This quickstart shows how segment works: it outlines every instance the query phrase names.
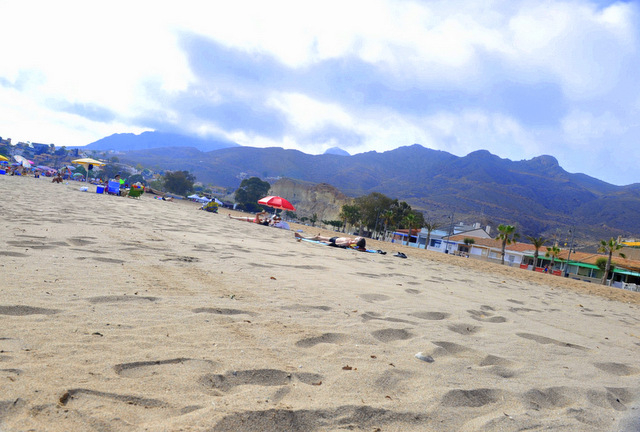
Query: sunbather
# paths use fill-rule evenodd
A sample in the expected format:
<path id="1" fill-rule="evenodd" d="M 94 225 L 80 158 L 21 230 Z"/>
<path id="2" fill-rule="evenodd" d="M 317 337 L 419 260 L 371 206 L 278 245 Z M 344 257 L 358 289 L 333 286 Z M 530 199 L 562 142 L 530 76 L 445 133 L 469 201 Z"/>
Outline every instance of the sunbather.
<path id="1" fill-rule="evenodd" d="M 242 216 L 241 217 L 235 216 L 231 216 L 231 214 L 228 214 L 228 217 L 232 219 L 241 220 L 248 222 L 251 222 L 260 224 L 264 224 L 266 222 L 263 218 L 263 216 L 268 212 L 264 211 L 256 213 L 256 214 L 254 218 Z"/>
<path id="2" fill-rule="evenodd" d="M 294 234 L 297 240 L 300 241 L 303 239 L 321 242 L 333 247 L 352 248 L 363 251 L 366 251 L 366 239 L 363 237 L 357 237 L 353 238 L 347 237 L 330 237 L 318 235 L 311 237 L 305 237 L 300 234 L 296 232 Z"/>

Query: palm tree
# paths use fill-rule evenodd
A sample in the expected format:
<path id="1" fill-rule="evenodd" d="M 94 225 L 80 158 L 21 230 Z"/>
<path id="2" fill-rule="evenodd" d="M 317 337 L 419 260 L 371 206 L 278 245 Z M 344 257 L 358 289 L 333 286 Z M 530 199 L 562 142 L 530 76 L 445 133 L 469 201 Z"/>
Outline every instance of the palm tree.
<path id="1" fill-rule="evenodd" d="M 611 264 L 613 253 L 617 251 L 624 246 L 619 242 L 620 238 L 616 239 L 612 237 L 609 241 L 601 240 L 600 245 L 598 252 L 608 253 L 607 261 L 605 269 L 602 280 L 602 285 L 606 285 L 607 280 L 609 272 L 612 266 Z M 623 258 L 626 258 L 625 254 L 621 253 L 617 253 Z"/>
<path id="2" fill-rule="evenodd" d="M 595 264 L 598 268 L 600 271 L 605 272 L 608 259 L 604 257 L 600 257 L 596 259 Z M 610 271 L 613 271 L 615 268 L 615 266 L 612 262 L 610 265 Z"/>
<path id="3" fill-rule="evenodd" d="M 463 241 L 467 248 L 467 253 L 470 253 L 471 247 L 471 245 L 475 244 L 475 240 L 472 238 L 464 238 L 464 240 Z"/>
<path id="4" fill-rule="evenodd" d="M 408 225 L 409 229 L 406 246 L 407 245 L 408 246 L 410 241 L 412 232 L 413 224 L 415 223 L 416 219 L 416 218 L 415 214 L 411 213 L 410 213 L 405 216 L 404 221 L 407 225 Z"/>
<path id="5" fill-rule="evenodd" d="M 516 241 L 519 237 L 519 235 L 516 231 L 516 227 L 512 225 L 508 225 L 500 224 L 497 229 L 499 233 L 497 239 L 502 240 L 501 253 L 501 262 L 504 266 L 505 251 L 507 243 L 508 244 L 516 243 Z"/>
<path id="6" fill-rule="evenodd" d="M 547 252 L 545 253 L 545 257 L 551 257 L 550 270 L 550 274 L 552 274 L 554 265 L 556 259 L 559 255 L 561 251 L 561 249 L 556 245 L 551 246 L 553 247 L 547 247 Z"/>
<path id="7" fill-rule="evenodd" d="M 394 218 L 394 213 L 393 211 L 389 209 L 384 212 L 381 216 L 384 223 L 384 240 L 386 240 L 386 236 L 388 225 L 392 223 Z"/>
<path id="8" fill-rule="evenodd" d="M 549 240 L 542 237 L 526 236 L 526 237 L 533 245 L 535 249 L 534 256 L 534 264 L 532 270 L 535 271 L 537 267 L 539 254 L 539 249 L 549 241 Z"/>
<path id="9" fill-rule="evenodd" d="M 347 224 L 354 225 L 359 221 L 360 217 L 360 211 L 358 206 L 346 204 L 342 206 L 341 212 L 339 216 L 344 222 L 343 228 L 343 232 L 345 232 Z"/>
<path id="10" fill-rule="evenodd" d="M 441 224 L 435 221 L 426 221 L 424 227 L 427 231 L 427 237 L 425 245 L 425 250 L 429 248 L 428 247 L 430 243 L 431 232 L 439 228 Z"/>

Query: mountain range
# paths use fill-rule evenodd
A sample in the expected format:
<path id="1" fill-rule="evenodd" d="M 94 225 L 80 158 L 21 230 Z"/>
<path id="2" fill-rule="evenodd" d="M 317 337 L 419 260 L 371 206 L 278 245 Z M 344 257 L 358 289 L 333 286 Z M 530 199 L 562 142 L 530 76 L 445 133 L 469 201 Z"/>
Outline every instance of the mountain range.
<path id="1" fill-rule="evenodd" d="M 203 151 L 210 151 L 228 147 L 240 146 L 236 143 L 222 140 L 217 140 L 187 136 L 178 134 L 152 131 L 148 131 L 140 134 L 124 133 L 114 134 L 89 144 L 83 149 L 126 151 L 178 146 L 193 147 Z"/>
<path id="2" fill-rule="evenodd" d="M 353 155 L 335 150 L 321 155 L 311 155 L 295 150 L 230 146 L 209 151 L 192 147 L 176 146 L 130 150 L 120 156 L 121 161 L 156 169 L 187 170 L 193 173 L 199 182 L 231 188 L 237 188 L 242 178 L 256 176 L 271 182 L 283 177 L 318 183 L 331 184 L 347 195 L 354 197 L 376 192 L 407 202 L 415 209 L 424 211 L 427 218 L 442 219 L 453 212 L 456 221 L 478 222 L 495 226 L 500 223 L 516 224 L 522 234 L 551 236 L 559 230 L 564 233 L 572 226 L 578 236 L 593 239 L 620 235 L 633 236 L 640 232 L 640 184 L 616 186 L 586 175 L 566 172 L 554 157 L 544 155 L 529 160 L 515 161 L 501 158 L 482 149 L 462 157 L 415 144 L 380 153 L 374 151 Z"/>

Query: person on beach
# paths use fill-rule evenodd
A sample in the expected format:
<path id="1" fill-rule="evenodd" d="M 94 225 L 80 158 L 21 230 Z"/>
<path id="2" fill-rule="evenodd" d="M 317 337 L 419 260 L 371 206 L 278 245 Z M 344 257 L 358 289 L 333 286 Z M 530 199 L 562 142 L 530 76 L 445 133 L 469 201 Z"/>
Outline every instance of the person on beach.
<path id="1" fill-rule="evenodd" d="M 311 237 L 305 237 L 300 234 L 296 232 L 294 235 L 299 242 L 303 239 L 321 242 L 333 247 L 352 248 L 362 251 L 366 251 L 366 239 L 363 237 L 357 237 L 353 238 L 347 237 L 330 237 L 318 235 Z"/>
<path id="2" fill-rule="evenodd" d="M 268 218 L 270 227 L 271 226 L 274 226 L 282 221 L 282 218 L 276 215 L 275 215 L 269 219 Z"/>
<path id="3" fill-rule="evenodd" d="M 266 221 L 268 225 L 268 221 L 264 220 L 263 217 L 267 212 L 265 211 L 261 211 L 263 212 L 256 213 L 256 214 L 254 218 L 242 216 L 231 216 L 231 214 L 227 214 L 230 219 L 242 220 L 243 221 L 255 223 L 260 224 L 265 224 Z"/>

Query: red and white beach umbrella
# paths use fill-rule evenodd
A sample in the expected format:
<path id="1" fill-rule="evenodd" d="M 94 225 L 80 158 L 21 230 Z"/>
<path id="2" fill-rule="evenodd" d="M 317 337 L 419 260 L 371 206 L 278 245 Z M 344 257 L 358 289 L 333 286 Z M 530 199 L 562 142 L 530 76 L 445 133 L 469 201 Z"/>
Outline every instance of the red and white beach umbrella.
<path id="1" fill-rule="evenodd" d="M 258 200 L 258 204 L 265 205 L 277 209 L 296 211 L 295 207 L 286 199 L 278 196 L 268 196 Z"/>

